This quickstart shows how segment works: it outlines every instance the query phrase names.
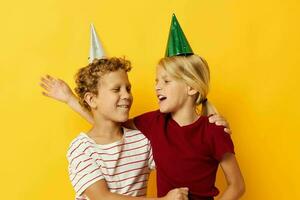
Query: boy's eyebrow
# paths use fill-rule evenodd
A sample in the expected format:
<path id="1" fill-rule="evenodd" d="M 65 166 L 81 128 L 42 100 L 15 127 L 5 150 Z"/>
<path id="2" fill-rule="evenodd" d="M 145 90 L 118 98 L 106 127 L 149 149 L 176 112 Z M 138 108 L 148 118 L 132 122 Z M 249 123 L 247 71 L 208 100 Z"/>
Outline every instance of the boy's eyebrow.
<path id="1" fill-rule="evenodd" d="M 114 83 L 109 86 L 111 87 L 113 88 L 114 87 L 119 87 L 124 86 L 124 84 L 116 83 Z M 126 87 L 132 87 L 131 83 L 127 84 L 125 84 Z"/>
<path id="2" fill-rule="evenodd" d="M 162 78 L 165 79 L 169 78 L 169 76 L 167 75 L 163 75 Z"/>
<path id="3" fill-rule="evenodd" d="M 161 76 L 162 79 L 164 79 L 168 78 L 168 75 L 165 75 Z M 158 78 L 156 78 L 155 81 L 158 81 Z"/>

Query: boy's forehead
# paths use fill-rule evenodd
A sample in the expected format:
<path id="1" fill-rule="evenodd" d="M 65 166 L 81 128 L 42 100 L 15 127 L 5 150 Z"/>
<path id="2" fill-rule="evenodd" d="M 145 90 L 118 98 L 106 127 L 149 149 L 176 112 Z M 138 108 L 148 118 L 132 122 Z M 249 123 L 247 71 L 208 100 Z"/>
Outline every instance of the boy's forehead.
<path id="1" fill-rule="evenodd" d="M 169 76 L 169 75 L 166 70 L 162 67 L 157 67 L 156 75 L 162 78 L 170 77 Z"/>
<path id="2" fill-rule="evenodd" d="M 130 84 L 128 78 L 128 73 L 123 70 L 116 70 L 118 71 L 109 72 L 105 74 L 100 78 L 100 82 L 103 84 L 111 85 L 118 84 Z"/>

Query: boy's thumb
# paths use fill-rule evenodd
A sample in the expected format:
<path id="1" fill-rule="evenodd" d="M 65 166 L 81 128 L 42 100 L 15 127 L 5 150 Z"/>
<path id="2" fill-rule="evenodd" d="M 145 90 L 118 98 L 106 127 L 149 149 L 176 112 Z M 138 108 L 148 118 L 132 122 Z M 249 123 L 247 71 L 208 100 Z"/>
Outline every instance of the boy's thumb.
<path id="1" fill-rule="evenodd" d="M 187 191 L 189 190 L 188 187 L 181 187 L 183 188 L 179 188 Z"/>

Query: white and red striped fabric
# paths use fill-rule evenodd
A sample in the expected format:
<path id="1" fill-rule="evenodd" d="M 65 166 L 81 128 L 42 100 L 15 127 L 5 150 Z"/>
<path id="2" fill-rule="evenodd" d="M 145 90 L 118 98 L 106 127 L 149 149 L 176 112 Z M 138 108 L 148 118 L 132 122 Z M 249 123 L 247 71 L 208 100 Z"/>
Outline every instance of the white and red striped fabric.
<path id="1" fill-rule="evenodd" d="M 95 141 L 90 138 L 84 133 L 80 133 L 71 143 L 67 153 L 67 158 L 69 162 L 69 176 L 76 193 L 76 200 L 87 200 L 88 198 L 83 195 L 84 190 L 86 189 L 98 180 L 104 179 L 106 182 L 110 191 L 115 193 L 136 196 L 146 196 L 146 188 L 150 170 L 154 168 L 155 166 L 152 155 L 152 151 L 149 140 L 140 132 L 136 130 L 131 130 L 123 128 L 124 132 L 123 139 L 114 143 L 103 145 L 96 144 Z"/>

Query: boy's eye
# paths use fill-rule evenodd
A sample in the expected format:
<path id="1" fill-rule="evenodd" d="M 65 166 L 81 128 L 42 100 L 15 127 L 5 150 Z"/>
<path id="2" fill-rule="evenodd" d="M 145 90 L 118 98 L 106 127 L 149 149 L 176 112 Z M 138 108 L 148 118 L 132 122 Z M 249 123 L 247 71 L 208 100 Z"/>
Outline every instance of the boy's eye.
<path id="1" fill-rule="evenodd" d="M 164 83 L 169 83 L 171 81 L 168 80 L 164 80 Z"/>
<path id="2" fill-rule="evenodd" d="M 131 87 L 126 87 L 127 92 L 131 93 L 129 92 L 131 92 Z"/>
<path id="3" fill-rule="evenodd" d="M 120 90 L 120 88 L 116 88 L 112 89 L 114 92 L 119 92 Z"/>

